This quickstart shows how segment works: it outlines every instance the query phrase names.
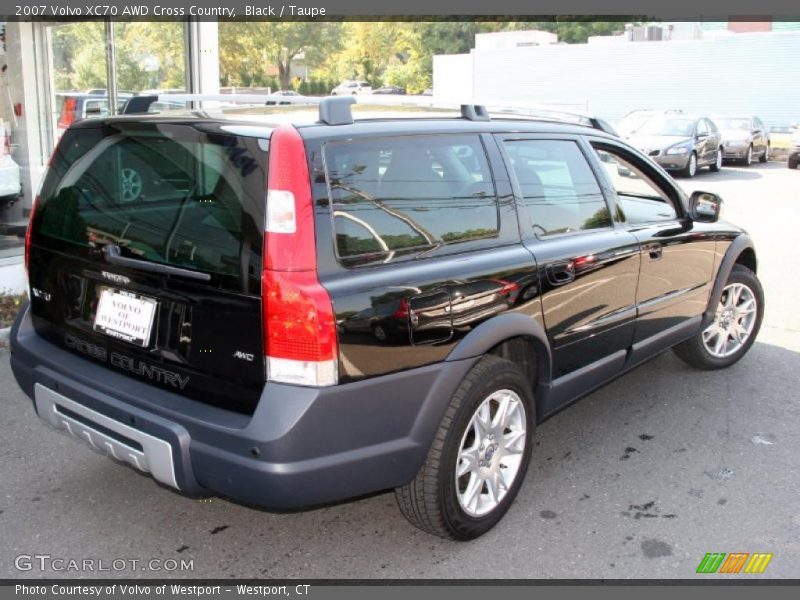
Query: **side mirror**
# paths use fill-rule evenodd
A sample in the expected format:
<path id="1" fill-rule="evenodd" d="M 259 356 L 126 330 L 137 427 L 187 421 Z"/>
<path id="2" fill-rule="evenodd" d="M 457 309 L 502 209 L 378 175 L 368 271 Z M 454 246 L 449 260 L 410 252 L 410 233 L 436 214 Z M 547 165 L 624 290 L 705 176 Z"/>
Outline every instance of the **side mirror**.
<path id="1" fill-rule="evenodd" d="M 696 191 L 691 194 L 689 201 L 689 215 L 692 221 L 713 223 L 719 219 L 722 203 L 722 199 L 716 194 L 710 192 Z"/>

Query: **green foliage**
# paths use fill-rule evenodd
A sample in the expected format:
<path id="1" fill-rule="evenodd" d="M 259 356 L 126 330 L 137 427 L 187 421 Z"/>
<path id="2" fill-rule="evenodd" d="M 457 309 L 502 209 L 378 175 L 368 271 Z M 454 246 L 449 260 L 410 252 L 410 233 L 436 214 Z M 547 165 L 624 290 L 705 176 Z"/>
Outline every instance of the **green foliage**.
<path id="1" fill-rule="evenodd" d="M 139 91 L 147 89 L 186 89 L 185 73 L 184 28 L 183 23 L 163 21 L 159 22 L 120 22 L 115 25 L 117 88 L 121 91 Z M 57 91 L 82 90 L 93 88 L 106 88 L 107 68 L 104 24 L 99 22 L 87 22 L 53 27 L 53 58 L 55 87 Z"/>
<path id="2" fill-rule="evenodd" d="M 435 54 L 467 53 L 474 47 L 476 33 L 536 29 L 554 32 L 565 43 L 583 43 L 590 35 L 607 35 L 624 30 L 625 21 L 609 22 L 570 17 L 544 22 L 495 21 L 377 22 L 309 22 L 287 21 L 255 22 L 223 22 L 219 23 L 220 84 L 225 87 L 269 87 L 274 90 L 293 89 L 309 94 L 327 94 L 344 79 L 364 79 L 374 86 L 396 85 L 418 94 L 432 85 L 432 61 Z M 160 22 L 116 22 L 118 89 L 136 91 L 147 89 L 185 89 L 184 23 L 164 21 Z M 106 87 L 105 35 L 103 22 L 57 25 L 52 30 L 55 88 L 60 91 Z"/>

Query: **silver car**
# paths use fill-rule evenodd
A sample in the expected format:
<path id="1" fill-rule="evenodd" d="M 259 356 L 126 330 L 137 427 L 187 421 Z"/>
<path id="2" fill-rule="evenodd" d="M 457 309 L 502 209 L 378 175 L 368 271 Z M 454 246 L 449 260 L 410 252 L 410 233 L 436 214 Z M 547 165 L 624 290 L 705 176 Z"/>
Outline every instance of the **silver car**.
<path id="1" fill-rule="evenodd" d="M 768 130 L 760 119 L 754 116 L 728 116 L 722 115 L 713 117 L 714 122 L 722 133 L 723 160 L 736 160 L 748 166 L 752 163 L 754 158 L 758 158 L 760 162 L 765 163 L 769 160 L 770 140 Z"/>

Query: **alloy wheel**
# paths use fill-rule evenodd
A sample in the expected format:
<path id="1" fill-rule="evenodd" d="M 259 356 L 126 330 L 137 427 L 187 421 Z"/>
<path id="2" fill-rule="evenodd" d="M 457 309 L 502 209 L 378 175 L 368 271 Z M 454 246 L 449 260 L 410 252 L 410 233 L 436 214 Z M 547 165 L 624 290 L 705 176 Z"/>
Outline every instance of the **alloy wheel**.
<path id="1" fill-rule="evenodd" d="M 461 440 L 455 472 L 456 494 L 460 507 L 468 516 L 479 517 L 488 514 L 501 503 L 519 474 L 528 433 L 524 402 L 517 393 L 507 388 L 492 393 L 476 409 Z"/>
<path id="2" fill-rule="evenodd" d="M 702 336 L 705 347 L 710 354 L 717 358 L 726 358 L 734 354 L 743 347 L 752 334 L 757 319 L 757 300 L 752 290 L 746 285 L 739 283 L 732 283 L 724 288 L 720 300 L 713 323 L 704 330 Z"/>
<path id="3" fill-rule="evenodd" d="M 696 173 L 697 169 L 697 159 L 695 154 L 691 154 L 689 161 L 689 167 L 688 171 L 689 177 L 694 177 Z"/>

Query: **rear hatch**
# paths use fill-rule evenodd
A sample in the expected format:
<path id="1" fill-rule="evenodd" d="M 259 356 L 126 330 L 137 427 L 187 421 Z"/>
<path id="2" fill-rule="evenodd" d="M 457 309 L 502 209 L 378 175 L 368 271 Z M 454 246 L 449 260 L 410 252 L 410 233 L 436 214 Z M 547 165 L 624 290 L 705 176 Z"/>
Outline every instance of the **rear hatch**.
<path id="1" fill-rule="evenodd" d="M 29 263 L 33 323 L 37 333 L 64 348 L 154 386 L 246 414 L 254 411 L 265 380 L 261 279 L 269 129 L 238 128 L 200 120 L 171 121 L 146 119 L 87 122 L 67 131 L 55 151 L 35 208 L 31 233 Z"/>

